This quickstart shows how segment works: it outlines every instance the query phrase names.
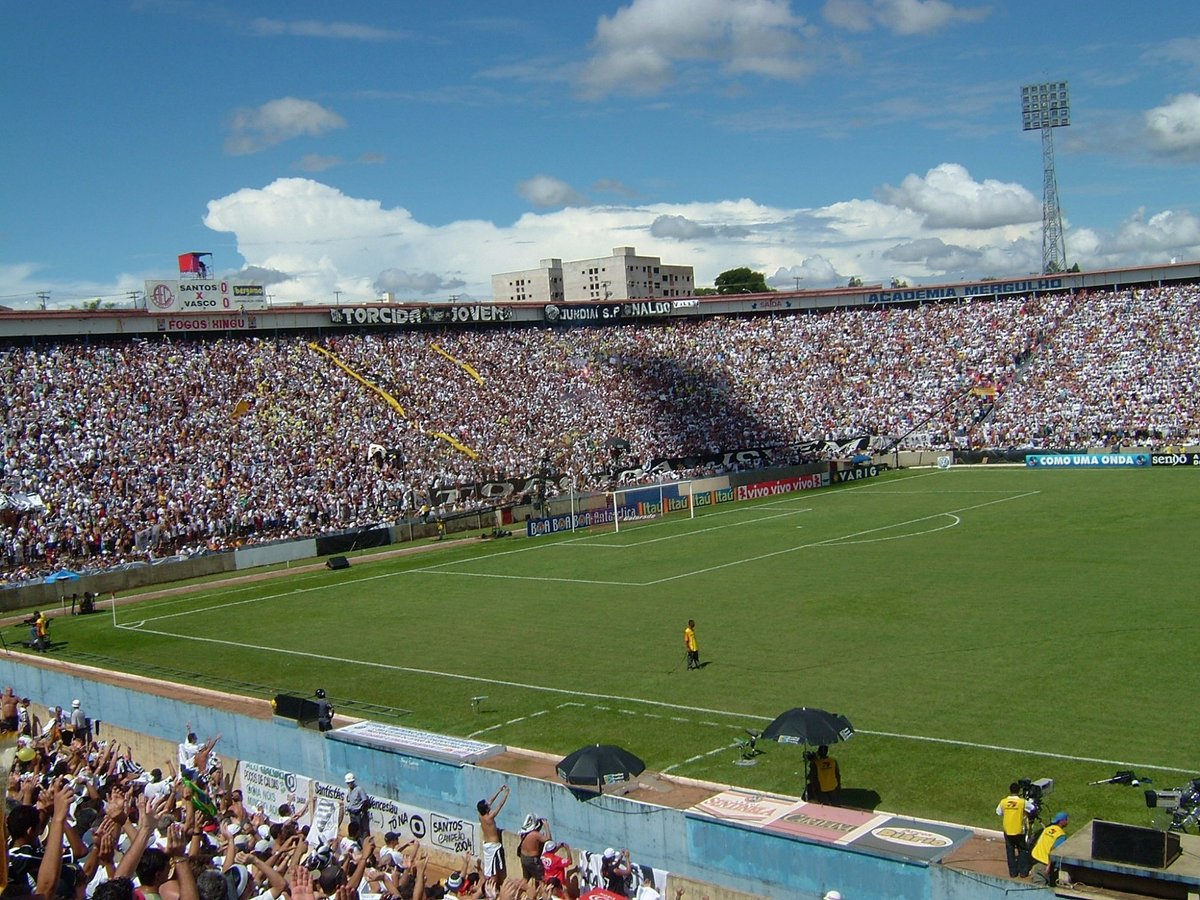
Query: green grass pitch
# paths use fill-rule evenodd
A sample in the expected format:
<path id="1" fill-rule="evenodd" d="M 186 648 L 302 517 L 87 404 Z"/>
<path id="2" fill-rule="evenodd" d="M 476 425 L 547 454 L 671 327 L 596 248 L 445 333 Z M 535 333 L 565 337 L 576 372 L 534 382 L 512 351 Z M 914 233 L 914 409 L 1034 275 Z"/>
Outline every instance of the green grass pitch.
<path id="1" fill-rule="evenodd" d="M 1089 784 L 1129 767 L 1165 790 L 1200 774 L 1193 658 L 1200 635 L 1196 596 L 1200 573 L 1196 534 L 1200 476 L 1192 470 L 1064 471 L 961 467 L 949 471 L 909 470 L 832 488 L 704 509 L 611 530 L 474 543 L 378 562 L 355 560 L 350 570 L 316 572 L 120 608 L 116 630 L 106 614 L 62 623 L 55 633 L 67 650 L 104 654 L 127 672 L 149 663 L 195 672 L 209 671 L 282 690 L 314 690 L 409 709 L 401 724 L 564 754 L 589 741 L 620 743 L 643 757 L 651 770 L 799 796 L 803 764 L 799 748 L 762 741 L 756 766 L 739 766 L 735 742 L 793 705 L 822 707 L 848 715 L 859 733 L 832 751 L 841 763 L 848 802 L 995 828 L 994 807 L 1013 779 L 1049 777 L 1057 782 L 1046 812 L 1065 808 L 1079 824 L 1093 817 L 1148 824 L 1152 817 L 1138 788 Z M 689 617 L 697 621 L 703 670 L 686 670 L 681 631 Z"/>

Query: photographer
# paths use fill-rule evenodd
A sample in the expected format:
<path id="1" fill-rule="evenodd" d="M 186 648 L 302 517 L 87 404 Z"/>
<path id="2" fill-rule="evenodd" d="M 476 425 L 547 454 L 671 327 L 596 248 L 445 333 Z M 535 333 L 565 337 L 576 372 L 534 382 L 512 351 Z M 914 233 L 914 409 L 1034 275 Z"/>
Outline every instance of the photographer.
<path id="1" fill-rule="evenodd" d="M 1027 832 L 1030 819 L 1035 807 L 1032 802 L 1021 795 L 1021 785 L 1014 781 L 1010 786 L 1010 793 L 999 802 L 995 813 L 1001 817 L 1002 832 L 1004 836 L 1009 876 L 1013 878 L 1029 876 L 1031 864 L 1028 848 Z"/>

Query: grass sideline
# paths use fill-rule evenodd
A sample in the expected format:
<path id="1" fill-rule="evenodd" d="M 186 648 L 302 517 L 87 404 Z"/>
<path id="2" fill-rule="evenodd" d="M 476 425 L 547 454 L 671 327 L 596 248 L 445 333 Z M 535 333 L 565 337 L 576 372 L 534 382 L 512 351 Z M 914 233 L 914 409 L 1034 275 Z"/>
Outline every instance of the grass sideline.
<path id="1" fill-rule="evenodd" d="M 1191 680 L 1180 675 L 1198 638 L 1194 593 L 1200 571 L 1193 532 L 1200 482 L 1191 470 L 1065 471 L 959 467 L 950 471 L 909 470 L 839 487 L 714 508 L 606 531 L 484 542 L 220 589 L 121 607 L 116 630 L 107 614 L 58 621 L 54 629 L 65 659 L 74 651 L 104 654 L 128 672 L 148 663 L 288 688 L 324 686 L 329 693 L 412 710 L 404 724 L 564 754 L 592 740 L 622 744 L 642 756 L 652 770 L 798 796 L 802 763 L 798 748 L 764 742 L 755 767 L 738 766 L 737 740 L 791 706 L 820 706 L 849 715 L 859 734 L 836 748 L 850 803 L 995 828 L 994 806 L 1016 777 L 1051 777 L 1057 782 L 1046 812 L 1067 808 L 1076 824 L 1095 818 L 1149 824 L 1141 789 L 1092 783 L 1129 767 L 1165 790 L 1199 773 Z M 683 665 L 682 627 L 696 618 L 704 669 L 692 672 Z"/>

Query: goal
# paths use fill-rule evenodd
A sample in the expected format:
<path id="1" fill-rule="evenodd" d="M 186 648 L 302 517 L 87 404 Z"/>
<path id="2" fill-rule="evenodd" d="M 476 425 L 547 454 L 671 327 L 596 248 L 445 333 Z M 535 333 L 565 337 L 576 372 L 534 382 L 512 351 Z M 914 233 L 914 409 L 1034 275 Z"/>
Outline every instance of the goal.
<path id="1" fill-rule="evenodd" d="M 622 524 L 655 519 L 668 515 L 687 514 L 688 518 L 695 518 L 695 506 L 692 480 L 650 485 L 646 485 L 613 491 L 610 495 L 613 514 L 614 530 L 620 531 Z"/>

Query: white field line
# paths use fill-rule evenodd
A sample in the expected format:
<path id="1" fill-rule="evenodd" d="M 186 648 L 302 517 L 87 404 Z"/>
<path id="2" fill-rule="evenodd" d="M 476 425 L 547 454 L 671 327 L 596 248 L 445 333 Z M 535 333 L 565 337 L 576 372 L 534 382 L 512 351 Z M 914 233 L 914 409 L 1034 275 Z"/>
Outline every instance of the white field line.
<path id="1" fill-rule="evenodd" d="M 1039 491 L 1031 491 L 948 511 L 920 517 L 901 522 L 876 527 L 849 534 L 804 544 L 789 548 L 669 576 L 649 582 L 645 586 L 651 586 L 763 560 L 815 547 L 834 545 L 841 543 L 857 543 L 854 538 L 959 513 L 1036 495 Z"/>
<path id="2" fill-rule="evenodd" d="M 806 507 L 789 510 L 785 512 L 772 515 L 762 516 L 737 522 L 731 522 L 643 540 L 624 543 L 609 543 L 589 542 L 588 546 L 622 549 L 633 548 L 665 541 L 691 538 L 695 535 L 722 530 L 729 528 L 738 528 L 812 511 L 812 507 Z"/>
<path id="3" fill-rule="evenodd" d="M 397 572 L 383 573 L 340 581 L 337 586 L 403 576 L 414 573 L 551 583 L 584 584 L 619 587 L 646 587 L 818 546 L 842 543 L 862 543 L 853 539 L 863 535 L 911 524 L 928 519 L 989 505 L 984 503 L 930 516 L 800 545 L 771 553 L 645 582 L 546 576 L 534 576 L 454 571 L 448 571 L 449 567 L 504 556 L 553 548 L 561 544 L 542 544 L 505 550 L 466 560 L 456 560 Z M 268 601 L 303 593 L 326 590 L 333 585 L 323 584 L 310 587 L 301 587 L 253 598 L 231 601 L 143 618 L 139 624 L 192 615 L 199 615 L 236 606 Z M 876 484 L 866 484 L 823 495 L 798 496 L 794 499 L 808 501 L 817 496 L 841 495 L 880 487 Z M 769 516 L 714 527 L 749 526 L 780 516 Z M 1007 496 L 991 503 L 996 503 L 1040 493 L 1034 491 L 1023 494 Z M 932 473 L 911 476 L 911 478 L 929 477 Z M 795 512 L 811 511 L 812 507 L 803 507 Z M 582 543 L 586 536 L 569 543 Z M 678 536 L 685 537 L 698 532 L 688 532 Z M 874 493 L 892 493 L 877 489 Z M 730 509 L 729 514 L 741 511 Z"/>
<path id="4" fill-rule="evenodd" d="M 580 691 L 534 684 L 390 664 L 359 658 L 340 658 L 323 653 L 252 644 L 230 640 L 178 634 L 159 630 L 118 625 L 122 629 L 173 638 L 304 658 L 405 673 L 439 677 L 456 680 L 604 701 L 639 704 L 662 709 L 767 722 L 771 717 L 635 697 Z M 1177 768 L 1155 764 L 1077 756 L 1022 748 L 917 735 L 860 730 L 855 733 L 860 734 L 1020 754 L 1073 761 L 1190 774 L 1194 768 Z M 690 723 L 692 719 L 680 716 L 670 716 L 671 721 Z M 510 721 L 517 722 L 528 717 L 521 717 Z"/>

